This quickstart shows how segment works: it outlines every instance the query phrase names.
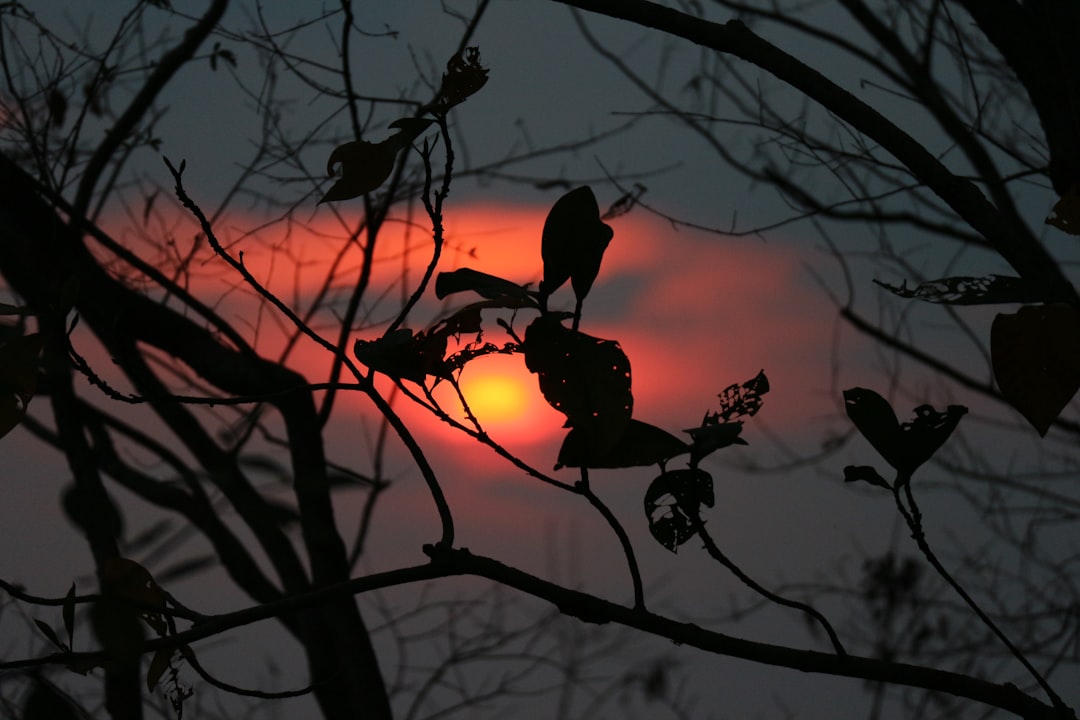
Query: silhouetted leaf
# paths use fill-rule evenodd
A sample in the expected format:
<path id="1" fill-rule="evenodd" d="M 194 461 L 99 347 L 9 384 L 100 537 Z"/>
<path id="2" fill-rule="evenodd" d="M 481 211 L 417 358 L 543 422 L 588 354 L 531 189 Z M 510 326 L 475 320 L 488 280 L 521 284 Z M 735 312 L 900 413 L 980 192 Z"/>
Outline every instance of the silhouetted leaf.
<path id="1" fill-rule="evenodd" d="M 715 451 L 734 444 L 747 445 L 746 441 L 739 437 L 743 426 L 742 421 L 726 422 L 719 422 L 716 415 L 707 415 L 700 427 L 684 430 L 692 438 L 691 453 L 691 465 L 695 466 L 705 457 Z"/>
<path id="2" fill-rule="evenodd" d="M 100 576 L 102 594 L 113 598 L 135 603 L 142 606 L 141 612 L 151 612 L 155 609 L 163 609 L 165 605 L 165 596 L 163 591 L 154 580 L 150 572 L 139 563 L 127 558 L 109 558 L 101 565 Z"/>
<path id="3" fill-rule="evenodd" d="M 9 341 L 0 347 L 0 437 L 11 431 L 24 417 L 37 385 L 37 359 L 43 345 L 43 339 L 38 333 L 19 337 Z"/>
<path id="4" fill-rule="evenodd" d="M 1080 235 L 1080 185 L 1074 183 L 1062 196 L 1054 206 L 1051 212 L 1047 217 L 1045 222 L 1069 234 Z"/>
<path id="5" fill-rule="evenodd" d="M 440 272 L 436 278 L 435 287 L 436 298 L 442 299 L 451 294 L 466 291 L 473 291 L 485 298 L 494 299 L 509 297 L 524 301 L 531 300 L 527 289 L 517 284 L 503 278 L 467 268 L 462 268 L 449 272 Z"/>
<path id="6" fill-rule="evenodd" d="M 65 644 L 61 642 L 59 638 L 51 626 L 39 619 L 35 618 L 32 620 L 38 628 L 52 644 L 60 650 L 65 651 L 69 649 Z"/>
<path id="7" fill-rule="evenodd" d="M 926 404 L 915 408 L 916 418 L 901 425 L 888 402 L 874 391 L 862 388 L 852 388 L 844 392 L 845 407 L 849 417 L 864 436 L 884 459 L 900 472 L 909 475 L 933 455 L 953 431 L 961 418 L 968 410 L 962 406 L 951 404 L 943 414 Z"/>
<path id="8" fill-rule="evenodd" d="M 327 163 L 327 174 L 333 176 L 337 166 L 341 166 L 341 176 L 319 201 L 319 203 L 351 199 L 370 192 L 378 188 L 391 175 L 398 152 L 407 146 L 432 123 L 430 119 L 402 118 L 391 123 L 390 127 L 399 128 L 398 132 L 379 143 L 372 143 L 361 140 L 353 141 L 336 147 L 329 156 Z"/>
<path id="9" fill-rule="evenodd" d="M 613 235 L 612 228 L 601 221 L 597 201 L 590 186 L 581 186 L 562 196 L 553 206 L 545 222 L 541 249 L 544 268 L 540 289 L 541 303 L 546 308 L 546 299 L 569 279 L 580 307 L 599 271 L 603 255 Z"/>
<path id="10" fill-rule="evenodd" d="M 401 328 L 389 334 L 372 341 L 358 340 L 354 342 L 354 354 L 359 361 L 368 367 L 394 378 L 410 380 L 422 385 L 427 374 L 445 377 L 447 372 L 443 363 L 447 342 L 447 336 L 443 334 L 427 335 L 423 332 L 414 335 L 411 329 Z"/>
<path id="11" fill-rule="evenodd" d="M 161 648 L 155 652 L 149 664 L 147 672 L 146 683 L 148 692 L 153 692 L 163 674 L 169 669 L 171 659 L 175 651 L 174 648 Z"/>
<path id="12" fill-rule="evenodd" d="M 538 375 L 540 390 L 550 405 L 567 417 L 567 425 L 589 435 L 590 443 L 599 451 L 608 448 L 621 436 L 630 420 L 633 405 L 630 362 L 616 341 L 599 339 L 566 327 L 551 317 L 541 316 L 532 322 L 526 330 L 523 348 L 527 368 Z"/>
<path id="13" fill-rule="evenodd" d="M 752 416 L 756 414 L 763 404 L 762 396 L 770 390 L 769 382 L 763 370 L 753 378 L 741 384 L 734 384 L 729 386 L 718 395 L 721 408 L 718 414 L 721 419 L 726 422 L 745 416 Z"/>
<path id="14" fill-rule="evenodd" d="M 1067 305 L 1054 304 L 1020 308 L 1016 314 L 1000 314 L 995 317 L 991 330 L 991 358 L 995 378 L 1004 396 L 1033 426 L 1042 437 L 1080 388 L 1080 310 Z"/>
<path id="15" fill-rule="evenodd" d="M 891 490 L 892 486 L 871 466 L 846 466 L 844 469 L 844 482 L 864 482 Z"/>
<path id="16" fill-rule="evenodd" d="M 903 298 L 916 299 L 939 304 L 968 305 L 1036 302 L 1041 299 L 1040 290 L 1021 278 L 996 274 L 982 277 L 957 276 L 922 282 L 913 289 L 908 288 L 906 281 L 899 286 L 895 286 L 876 280 L 876 284 Z"/>
<path id="17" fill-rule="evenodd" d="M 74 644 L 73 640 L 76 588 L 74 581 L 65 597 L 62 609 L 62 616 L 65 628 L 68 638 L 68 645 L 73 648 Z"/>
<path id="18" fill-rule="evenodd" d="M 664 463 L 673 457 L 688 452 L 691 447 L 661 428 L 636 420 L 630 420 L 622 434 L 613 445 L 606 448 L 598 446 L 588 432 L 573 427 L 565 438 L 559 452 L 555 470 L 566 467 L 607 468 L 621 468 L 645 466 Z"/>
<path id="19" fill-rule="evenodd" d="M 676 552 L 678 547 L 696 534 L 695 521 L 684 508 L 691 507 L 695 516 L 700 506 L 712 507 L 714 503 L 713 480 L 707 472 L 694 468 L 664 472 L 651 483 L 644 497 L 644 508 L 652 535 L 660 544 L 672 552 Z"/>
<path id="20" fill-rule="evenodd" d="M 467 47 L 460 53 L 456 54 L 447 62 L 446 71 L 443 75 L 440 89 L 434 102 L 426 110 L 444 113 L 480 90 L 487 83 L 489 70 L 480 65 L 480 53 L 478 47 Z"/>

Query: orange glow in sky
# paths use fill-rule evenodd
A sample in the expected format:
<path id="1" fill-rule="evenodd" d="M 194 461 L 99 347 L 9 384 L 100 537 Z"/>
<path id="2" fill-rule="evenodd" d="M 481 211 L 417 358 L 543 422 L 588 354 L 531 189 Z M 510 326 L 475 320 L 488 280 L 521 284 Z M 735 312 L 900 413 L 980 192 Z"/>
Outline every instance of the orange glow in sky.
<path id="1" fill-rule="evenodd" d="M 828 378 L 829 346 L 820 333 L 832 311 L 819 292 L 800 280 L 803 251 L 788 243 L 728 238 L 678 230 L 642 211 L 611 220 L 615 233 L 585 307 L 581 329 L 592 336 L 619 341 L 633 368 L 634 417 L 677 433 L 697 423 L 726 385 L 746 381 L 764 368 L 773 387 L 762 416 L 779 425 L 833 408 L 820 390 Z M 344 300 L 357 281 L 365 236 L 349 241 L 349 208 L 343 203 L 336 215 L 325 207 L 315 208 L 299 224 L 270 223 L 259 217 L 230 216 L 217 224 L 219 237 L 236 257 L 242 251 L 246 267 L 302 318 L 315 297 L 332 304 L 309 322 L 329 342 L 337 342 Z M 535 288 L 542 273 L 540 239 L 549 204 L 448 203 L 444 220 L 446 241 L 439 271 L 466 266 Z M 510 451 L 561 442 L 565 417 L 547 405 L 521 355 L 492 354 L 470 361 L 460 379 L 464 393 L 485 432 Z M 411 292 L 431 256 L 433 242 L 423 215 L 412 223 L 388 222 L 380 232 L 370 286 L 345 350 L 351 358 L 354 339 L 377 339 Z M 251 339 L 260 352 L 276 358 L 293 326 L 252 292 L 222 260 L 210 256 L 204 243 L 188 287 Z M 425 437 L 448 443 L 446 447 L 471 463 L 490 453 L 421 409 L 398 407 L 408 421 L 423 424 Z M 421 332 L 455 309 L 481 298 L 462 292 L 439 302 L 430 286 L 405 326 Z M 326 381 L 331 354 L 305 337 L 292 347 L 286 362 L 312 382 Z M 494 321 L 511 317 L 509 310 L 484 310 L 484 341 L 502 345 L 511 339 Z M 450 383 L 440 383 L 433 393 L 447 413 L 466 421 Z M 373 410 L 361 393 L 342 393 L 336 409 L 346 415 Z M 182 256 L 197 229 L 183 215 L 173 231 Z M 574 300 L 568 284 L 552 296 L 552 308 L 572 309 Z M 527 309 L 512 320 L 519 337 L 535 314 Z M 328 275 L 333 277 L 334 290 L 327 294 L 321 288 Z"/>
<path id="2" fill-rule="evenodd" d="M 486 426 L 506 425 L 521 420 L 527 410 L 529 400 L 526 389 L 520 379 L 504 373 L 488 371 L 476 376 L 469 374 L 461 384 L 463 394 L 473 414 Z"/>

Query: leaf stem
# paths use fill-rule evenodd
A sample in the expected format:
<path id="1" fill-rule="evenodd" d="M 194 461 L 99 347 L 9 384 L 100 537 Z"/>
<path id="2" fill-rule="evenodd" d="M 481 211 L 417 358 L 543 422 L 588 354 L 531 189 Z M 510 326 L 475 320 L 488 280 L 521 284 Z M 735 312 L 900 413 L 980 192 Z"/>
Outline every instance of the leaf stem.
<path id="1" fill-rule="evenodd" d="M 911 486 L 911 475 L 899 473 L 893 488 L 894 497 L 898 508 L 910 530 L 912 536 L 923 555 L 936 571 L 952 588 L 1020 663 L 1026 668 L 1046 694 L 1056 709 L 1067 710 L 1068 707 L 1051 687 L 1048 682 L 958 582 L 944 567 L 930 547 L 926 538 L 922 522 L 922 514 L 915 500 Z"/>

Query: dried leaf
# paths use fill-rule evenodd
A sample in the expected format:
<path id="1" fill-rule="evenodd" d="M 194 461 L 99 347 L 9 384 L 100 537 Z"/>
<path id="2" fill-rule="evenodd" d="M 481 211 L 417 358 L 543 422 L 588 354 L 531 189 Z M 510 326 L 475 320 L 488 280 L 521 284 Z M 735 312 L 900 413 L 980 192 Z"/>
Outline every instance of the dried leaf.
<path id="1" fill-rule="evenodd" d="M 478 47 L 467 47 L 460 53 L 456 54 L 447 62 L 446 71 L 443 75 L 440 89 L 435 101 L 426 109 L 433 111 L 444 113 L 480 90 L 487 83 L 489 70 L 480 65 L 480 53 Z"/>
<path id="2" fill-rule="evenodd" d="M 695 517 L 700 506 L 712 507 L 714 503 L 713 481 L 708 472 L 695 468 L 664 472 L 651 483 L 644 497 L 644 507 L 651 534 L 660 544 L 673 553 L 677 551 L 678 547 L 696 534 L 695 521 L 684 508 L 691 507 Z"/>
<path id="3" fill-rule="evenodd" d="M 718 394 L 720 401 L 721 408 L 718 414 L 721 419 L 726 422 L 745 416 L 752 416 L 756 414 L 763 404 L 762 396 L 770 391 L 770 386 L 767 378 L 762 369 L 754 378 L 741 384 L 730 385 Z"/>
<path id="4" fill-rule="evenodd" d="M 995 317 L 991 330 L 991 357 L 995 378 L 1004 396 L 1043 437 L 1080 387 L 1080 310 L 1068 305 L 1049 304 L 1022 308 L 1016 314 L 1000 314 Z"/>
<path id="5" fill-rule="evenodd" d="M 389 334 L 372 341 L 356 340 L 354 344 L 354 354 L 361 363 L 390 377 L 410 380 L 422 385 L 427 374 L 444 377 L 448 374 L 443 362 L 446 351 L 447 335 L 437 333 L 429 335 L 421 332 L 414 335 L 411 329 L 401 328 Z"/>
<path id="6" fill-rule="evenodd" d="M 957 276 L 922 282 L 913 289 L 907 287 L 906 280 L 898 287 L 876 280 L 875 283 L 900 297 L 941 304 L 966 305 L 1039 302 L 1042 296 L 1039 289 L 1020 277 L 1006 276 L 993 274 L 981 277 Z"/>

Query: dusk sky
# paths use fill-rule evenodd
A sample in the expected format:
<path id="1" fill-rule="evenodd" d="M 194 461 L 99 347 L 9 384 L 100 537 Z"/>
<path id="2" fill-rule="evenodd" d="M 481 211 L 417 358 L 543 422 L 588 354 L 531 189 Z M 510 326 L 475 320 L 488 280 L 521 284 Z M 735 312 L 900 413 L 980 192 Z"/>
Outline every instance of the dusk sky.
<path id="1" fill-rule="evenodd" d="M 634 416 L 677 434 L 699 423 L 722 389 L 766 371 L 772 387 L 761 411 L 743 430 L 749 446 L 720 453 L 704 465 L 716 480 L 717 507 L 708 516 L 710 529 L 736 562 L 767 586 L 814 583 L 834 572 L 856 577 L 863 560 L 903 538 L 888 500 L 842 483 L 844 465 L 874 463 L 874 452 L 860 440 L 824 461 L 781 472 L 746 472 L 739 466 L 781 467 L 851 430 L 842 420 L 841 389 L 854 386 L 888 388 L 888 361 L 840 319 L 829 293 L 845 299 L 844 278 L 809 222 L 736 238 L 677 225 L 639 208 L 609 222 L 615 233 L 583 312 L 582 332 L 620 342 L 633 367 Z M 486 86 L 450 115 L 461 169 L 481 167 L 532 144 L 541 147 L 614 128 L 652 104 L 584 43 L 570 11 L 555 2 L 492 2 L 473 40 L 491 77 Z M 602 597 L 627 602 L 632 598 L 624 562 L 611 532 L 587 503 L 537 481 L 398 397 L 396 407 L 416 430 L 454 508 L 461 545 L 545 576 L 559 575 Z M 703 226 L 746 230 L 775 223 L 794 214 L 770 190 L 750 184 L 670 118 L 645 117 L 630 131 L 588 148 L 505 168 L 506 175 L 562 177 L 594 187 L 602 212 L 622 194 L 605 177 L 611 172 L 648 186 L 641 200 L 662 213 Z M 291 224 L 255 202 L 234 201 L 214 220 L 219 236 L 269 288 L 299 307 L 308 302 L 343 243 L 343 231 L 361 202 L 315 205 L 333 180 L 308 181 L 298 173 L 273 191 L 297 208 Z M 0 527 L 8 547 L 0 574 L 45 595 L 63 593 L 73 577 L 89 583 L 89 553 L 56 506 L 69 472 L 22 430 L 0 440 L 8 476 L 17 476 L 0 511 Z M 161 101 L 170 110 L 156 130 L 167 158 L 188 163 L 184 181 L 194 200 L 214 215 L 250 153 L 260 119 L 226 68 L 212 73 L 184 71 Z M 466 266 L 536 287 L 541 277 L 540 238 L 549 208 L 566 188 L 542 189 L 528 183 L 481 183 L 465 177 L 454 184 L 445 208 L 447 246 L 440 270 Z M 706 718 L 780 717 L 783 707 L 806 719 L 866 717 L 866 701 L 853 680 L 824 679 L 659 648 L 684 662 Z M 647 584 L 657 591 L 651 608 L 705 623 L 741 587 L 691 541 L 674 556 L 650 538 L 641 499 L 656 469 L 594 472 L 593 484 L 633 537 Z M 357 3 L 357 25 L 374 35 L 392 27 L 397 37 L 368 37 L 354 46 L 357 92 L 378 97 L 399 97 L 417 85 L 417 70 L 437 70 L 457 46 L 463 24 L 439 11 L 439 2 Z M 494 439 L 545 473 L 572 483 L 577 470 L 552 471 L 565 418 L 547 405 L 520 357 L 492 356 L 469 365 L 462 382 Z M 436 540 L 437 519 L 426 489 L 399 444 L 391 443 L 386 473 L 396 481 L 379 506 L 364 571 L 424 562 L 421 545 Z M 366 319 L 353 338 L 377 338 L 400 303 L 403 254 L 415 283 L 430 253 L 430 228 L 421 208 L 414 208 L 413 225 L 391 221 L 383 232 L 381 249 Z M 697 50 L 612 21 L 587 18 L 588 26 L 638 68 L 654 67 L 648 80 L 677 88 L 698 58 Z M 224 266 L 208 259 L 190 289 L 217 301 L 219 313 L 251 331 L 258 348 L 273 354 L 283 346 L 282 326 Z M 377 420 L 369 404 L 344 392 L 327 431 L 330 459 L 365 474 Z M 281 128 L 299 138 L 324 123 L 343 132 L 349 120 L 329 102 L 282 79 Z M 822 648 L 796 614 L 772 610 L 726 629 L 738 634 Z M 246 602 L 216 576 L 169 589 L 207 611 L 235 609 Z M 134 238 L 144 199 L 133 193 L 105 211 L 102 224 L 119 238 Z M 323 381 L 330 359 L 323 349 L 301 341 L 287 361 L 313 381 Z M 162 201 L 150 226 L 188 243 L 197 226 Z M 407 324 L 418 331 L 470 297 L 452 296 L 443 304 L 429 290 Z M 223 659 L 241 641 L 274 653 L 277 631 L 246 631 L 219 641 Z M 296 2 L 263 2 L 269 27 L 287 27 L 306 13 Z M 238 77 L 257 88 L 258 60 L 249 47 L 220 38 L 236 55 Z M 981 405 L 978 397 L 927 379 L 927 402 Z M 141 177 L 169 186 L 167 169 L 153 152 L 140 152 L 133 165 Z M 334 39 L 315 28 L 289 50 L 334 57 Z M 349 539 L 361 506 L 359 495 L 342 495 L 338 513 Z M 304 167 L 322 174 L 331 146 L 314 143 L 302 150 Z M 227 660 L 217 666 L 235 684 L 259 682 L 261 667 L 230 667 Z M 94 9 L 91 37 L 105 37 L 120 3 Z M 87 358 L 107 370 L 109 360 L 81 330 L 74 336 Z M 252 23 L 244 4 L 230 10 L 225 26 L 241 31 Z M 897 101 L 854 81 L 849 88 L 890 108 Z M 875 296 L 870 274 L 852 279 L 858 298 Z M 380 109 L 370 137 L 382 138 L 394 116 Z M 573 309 L 569 285 L 554 295 L 552 305 Z M 30 2 L 41 16 L 61 13 L 56 2 Z M 919 403 L 902 394 L 897 409 L 904 416 Z M 502 343 L 506 339 L 493 322 L 484 339 Z M 299 672 L 294 659 L 276 657 L 285 672 Z M 321 330 L 333 341 L 338 331 L 323 316 Z M 133 530 L 151 521 L 136 513 L 127 521 Z M 1029 211 L 1045 214 L 1045 203 L 1035 197 Z M 360 261 L 343 261 L 343 279 Z M 985 331 L 991 317 L 972 315 Z M 46 402 L 30 408 L 47 418 Z M 4 626 L 25 622 L 4 614 Z"/>

